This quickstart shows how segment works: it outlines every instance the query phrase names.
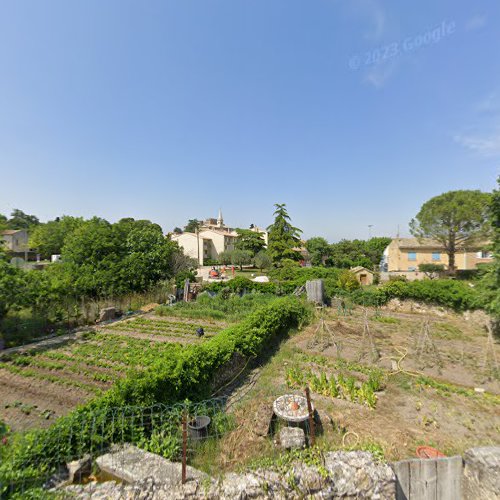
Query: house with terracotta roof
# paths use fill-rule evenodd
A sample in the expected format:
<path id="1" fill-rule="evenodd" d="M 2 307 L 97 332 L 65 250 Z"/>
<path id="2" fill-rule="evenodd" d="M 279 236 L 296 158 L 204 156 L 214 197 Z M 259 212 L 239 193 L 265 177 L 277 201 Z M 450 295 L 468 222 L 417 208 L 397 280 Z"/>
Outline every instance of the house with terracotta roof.
<path id="1" fill-rule="evenodd" d="M 396 274 L 403 274 L 412 279 L 422 279 L 425 274 L 418 271 L 420 264 L 442 264 L 446 270 L 448 267 L 448 256 L 442 244 L 431 239 L 403 238 L 394 238 L 384 251 L 381 266 L 381 271 Z M 492 262 L 493 258 L 492 254 L 488 249 L 488 242 L 471 245 L 467 247 L 459 247 L 455 255 L 455 265 L 457 270 L 472 270 L 477 269 L 478 265 Z"/>

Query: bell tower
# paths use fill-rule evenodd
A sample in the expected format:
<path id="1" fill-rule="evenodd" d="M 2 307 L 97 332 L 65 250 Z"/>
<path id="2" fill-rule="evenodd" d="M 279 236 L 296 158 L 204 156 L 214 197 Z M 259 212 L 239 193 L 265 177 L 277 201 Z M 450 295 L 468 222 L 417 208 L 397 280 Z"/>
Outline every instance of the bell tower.
<path id="1" fill-rule="evenodd" d="M 221 228 L 224 226 L 223 218 L 221 209 L 219 209 L 219 211 L 217 221 L 217 226 Z"/>

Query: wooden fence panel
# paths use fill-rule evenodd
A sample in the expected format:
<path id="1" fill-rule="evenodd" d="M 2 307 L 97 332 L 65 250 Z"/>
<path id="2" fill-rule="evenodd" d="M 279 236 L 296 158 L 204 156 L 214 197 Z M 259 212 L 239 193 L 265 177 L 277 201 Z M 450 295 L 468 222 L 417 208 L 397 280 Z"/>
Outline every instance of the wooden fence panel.
<path id="1" fill-rule="evenodd" d="M 459 500 L 462 498 L 461 487 L 461 479 L 463 466 L 461 456 L 456 457 L 433 459 L 418 459 L 401 461 L 393 464 L 393 468 L 397 478 L 397 491 L 396 496 L 397 500 Z"/>

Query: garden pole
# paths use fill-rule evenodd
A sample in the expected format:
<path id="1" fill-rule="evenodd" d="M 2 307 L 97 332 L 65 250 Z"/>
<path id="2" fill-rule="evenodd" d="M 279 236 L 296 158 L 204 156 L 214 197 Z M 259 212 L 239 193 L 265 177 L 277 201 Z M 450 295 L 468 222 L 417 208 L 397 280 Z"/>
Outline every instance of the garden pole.
<path id="1" fill-rule="evenodd" d="M 183 442 L 182 449 L 182 484 L 185 484 L 187 479 L 186 476 L 187 449 L 187 418 L 186 413 L 184 410 L 182 420 L 182 438 Z"/>
<path id="2" fill-rule="evenodd" d="M 310 434 L 310 445 L 313 446 L 315 445 L 315 425 L 314 418 L 311 401 L 310 396 L 310 391 L 308 385 L 305 390 L 306 397 L 308 409 L 309 418 Z"/>

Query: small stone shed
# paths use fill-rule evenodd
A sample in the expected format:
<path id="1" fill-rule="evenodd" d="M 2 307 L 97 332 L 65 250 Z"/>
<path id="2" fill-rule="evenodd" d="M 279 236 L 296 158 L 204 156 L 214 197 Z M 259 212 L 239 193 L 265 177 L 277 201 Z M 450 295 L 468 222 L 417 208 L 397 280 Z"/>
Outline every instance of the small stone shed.
<path id="1" fill-rule="evenodd" d="M 374 273 L 368 269 L 362 266 L 357 266 L 350 269 L 350 271 L 354 274 L 361 285 L 369 285 L 373 284 L 374 277 Z"/>

